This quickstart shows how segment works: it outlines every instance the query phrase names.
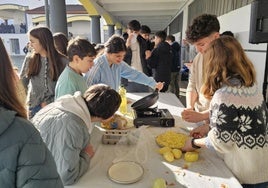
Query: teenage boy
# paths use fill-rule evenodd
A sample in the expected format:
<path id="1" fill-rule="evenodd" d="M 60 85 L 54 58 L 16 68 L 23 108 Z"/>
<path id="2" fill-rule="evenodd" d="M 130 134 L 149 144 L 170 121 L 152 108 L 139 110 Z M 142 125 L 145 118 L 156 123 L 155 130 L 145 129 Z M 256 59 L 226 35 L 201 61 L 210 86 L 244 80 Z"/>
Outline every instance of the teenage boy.
<path id="1" fill-rule="evenodd" d="M 96 55 L 96 51 L 93 46 L 88 40 L 77 37 L 78 38 L 71 39 L 68 45 L 67 49 L 67 53 L 69 61 L 69 63 L 61 74 L 57 82 L 55 89 L 55 99 L 56 99 L 64 95 L 69 94 L 73 95 L 76 91 L 81 91 L 81 93 L 84 93 L 87 89 L 88 87 L 84 78 L 82 74 L 87 72 L 90 68 L 91 69 L 94 64 L 93 60 L 95 59 Z"/>
<path id="2" fill-rule="evenodd" d="M 119 94 L 108 86 L 103 84 L 95 84 L 87 89 L 83 95 L 78 91 L 73 95 L 66 95 L 51 103 L 43 108 L 36 114 L 32 120 L 33 123 L 40 132 L 41 137 L 47 146 L 55 160 L 58 172 L 64 185 L 71 185 L 77 182 L 87 171 L 90 165 L 90 161 L 94 154 L 94 149 L 90 141 L 90 136 L 92 132 L 94 122 L 107 122 L 114 114 L 118 108 L 121 102 L 121 98 Z M 33 147 L 37 147 L 34 144 Z"/>
<path id="3" fill-rule="evenodd" d="M 148 76 L 151 76 L 151 71 L 146 61 L 146 51 L 149 51 L 148 48 L 146 41 L 140 34 L 140 32 L 141 26 L 139 21 L 135 20 L 131 20 L 127 25 L 127 29 L 128 37 L 126 41 L 127 52 L 125 56 L 124 61 L 128 64 L 133 68 L 141 72 L 142 72 Z M 148 92 L 152 90 L 147 86 L 135 82 L 129 81 L 124 80 L 123 83 L 124 83 L 127 90 L 127 91 L 132 92 Z"/>
<path id="4" fill-rule="evenodd" d="M 186 32 L 186 40 L 195 46 L 196 50 L 199 52 L 194 59 L 190 70 L 191 72 L 187 88 L 186 97 L 186 109 L 182 113 L 182 117 L 185 121 L 192 122 L 199 122 L 204 121 L 206 122 L 209 118 L 209 113 L 208 109 L 209 107 L 210 101 L 205 98 L 200 91 L 203 83 L 203 78 L 202 80 L 203 73 L 203 69 L 205 66 L 205 62 L 203 62 L 203 55 L 208 47 L 210 42 L 220 37 L 220 32 L 219 34 L 220 26 L 219 21 L 215 15 L 206 14 L 202 14 L 194 19 L 192 23 L 188 28 Z M 196 130 L 190 134 L 197 135 L 201 137 L 208 131 L 203 129 L 203 126 L 199 127 L 203 131 Z M 207 124 L 203 125 L 207 130 L 208 128 Z"/>
<path id="5" fill-rule="evenodd" d="M 179 81 L 181 61 L 181 48 L 180 44 L 176 41 L 175 42 L 175 37 L 172 35 L 168 35 L 166 38 L 166 42 L 170 44 L 172 52 L 172 56 L 171 71 L 171 79 L 170 84 L 168 90 L 173 93 L 179 98 L 180 89 L 179 86 Z"/>

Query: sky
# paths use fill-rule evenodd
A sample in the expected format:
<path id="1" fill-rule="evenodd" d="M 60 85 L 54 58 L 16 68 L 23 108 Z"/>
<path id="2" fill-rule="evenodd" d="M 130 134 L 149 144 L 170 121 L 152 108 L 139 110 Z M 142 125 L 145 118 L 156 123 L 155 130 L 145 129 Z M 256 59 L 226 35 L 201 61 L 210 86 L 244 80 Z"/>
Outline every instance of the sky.
<path id="1" fill-rule="evenodd" d="M 37 7 L 44 6 L 45 2 L 45 0 L 1 0 L 0 4 L 16 4 L 25 6 L 29 6 L 30 9 L 36 8 Z M 80 0 L 65 0 L 66 4 L 82 4 L 78 1 Z M 49 0 L 48 1 L 49 3 Z"/>
<path id="2" fill-rule="evenodd" d="M 46 5 L 45 4 L 45 0 L 0 0 L 0 5 L 3 4 L 13 4 L 18 5 L 27 6 L 30 8 L 28 9 L 33 9 L 38 7 Z M 82 4 L 78 1 L 80 0 L 65 0 L 65 3 L 68 4 Z M 13 19 L 9 19 L 8 22 L 8 24 L 13 24 Z M 0 18 L 0 23 L 2 23 L 5 21 Z M 50 0 L 48 0 L 49 3 Z"/>

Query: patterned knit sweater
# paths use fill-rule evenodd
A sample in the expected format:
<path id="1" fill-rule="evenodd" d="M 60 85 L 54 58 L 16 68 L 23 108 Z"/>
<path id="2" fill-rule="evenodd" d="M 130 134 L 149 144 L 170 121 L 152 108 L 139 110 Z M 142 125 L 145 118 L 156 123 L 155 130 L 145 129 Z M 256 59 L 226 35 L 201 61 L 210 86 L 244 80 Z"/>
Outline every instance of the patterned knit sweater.
<path id="1" fill-rule="evenodd" d="M 258 91 L 257 86 L 249 87 L 241 87 L 237 79 L 232 80 L 234 86 L 225 86 L 217 90 L 212 99 L 210 109 L 210 123 L 211 129 L 208 135 L 209 142 L 212 144 L 216 151 L 222 153 L 225 163 L 242 184 L 254 184 L 264 182 L 268 182 L 268 138 L 267 134 L 268 130 L 268 125 L 267 120 L 268 115 L 266 106 L 262 96 Z"/>

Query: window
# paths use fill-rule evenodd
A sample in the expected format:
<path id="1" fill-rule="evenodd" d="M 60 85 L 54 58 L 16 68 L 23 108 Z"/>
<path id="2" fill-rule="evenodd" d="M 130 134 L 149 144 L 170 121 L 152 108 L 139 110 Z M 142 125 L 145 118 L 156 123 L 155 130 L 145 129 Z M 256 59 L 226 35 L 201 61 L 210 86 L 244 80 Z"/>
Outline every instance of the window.
<path id="1" fill-rule="evenodd" d="M 10 50 L 12 54 L 20 54 L 20 52 L 19 39 L 10 39 L 10 46 L 11 50 Z"/>

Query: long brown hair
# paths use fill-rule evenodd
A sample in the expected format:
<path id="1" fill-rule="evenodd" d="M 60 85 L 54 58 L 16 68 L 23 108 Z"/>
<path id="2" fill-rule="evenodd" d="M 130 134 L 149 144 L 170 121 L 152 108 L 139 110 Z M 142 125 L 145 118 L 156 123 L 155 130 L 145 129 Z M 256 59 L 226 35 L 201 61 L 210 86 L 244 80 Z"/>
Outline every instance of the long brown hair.
<path id="1" fill-rule="evenodd" d="M 11 62 L 10 58 L 2 41 L 0 37 L 0 88 L 0 106 L 2 106 L 10 110 L 16 111 L 18 115 L 22 117 L 27 118 L 27 114 L 26 110 L 24 106 L 20 101 L 16 93 L 16 89 L 15 84 L 16 80 L 15 73 L 13 69 L 13 66 Z"/>
<path id="2" fill-rule="evenodd" d="M 60 54 L 56 49 L 54 45 L 53 35 L 52 34 L 50 30 L 46 27 L 37 27 L 35 28 L 34 28 L 29 31 L 29 35 L 30 35 L 35 38 L 38 39 L 41 45 L 45 50 L 47 52 L 49 76 L 53 81 L 56 81 L 61 73 L 65 66 L 65 65 L 62 61 L 61 57 L 64 57 L 64 55 Z M 28 77 L 38 75 L 41 68 L 41 58 L 40 54 L 33 53 L 31 58 L 29 62 L 29 68 L 27 74 Z"/>
<path id="3" fill-rule="evenodd" d="M 61 32 L 58 32 L 53 34 L 54 42 L 55 47 L 58 51 L 59 52 L 64 55 L 67 56 L 67 49 L 68 43 L 68 39 L 65 34 Z"/>
<path id="4" fill-rule="evenodd" d="M 210 47 L 206 51 L 204 55 L 204 72 L 203 76 L 204 82 L 202 89 L 202 92 L 206 98 L 211 98 L 217 89 L 221 88 L 224 84 L 228 85 L 232 85 L 230 82 L 230 78 L 238 78 L 240 81 L 242 86 L 248 87 L 253 86 L 256 81 L 256 73 L 253 65 L 246 55 L 242 47 L 238 41 L 233 37 L 227 36 L 223 36 L 211 42 Z"/>

